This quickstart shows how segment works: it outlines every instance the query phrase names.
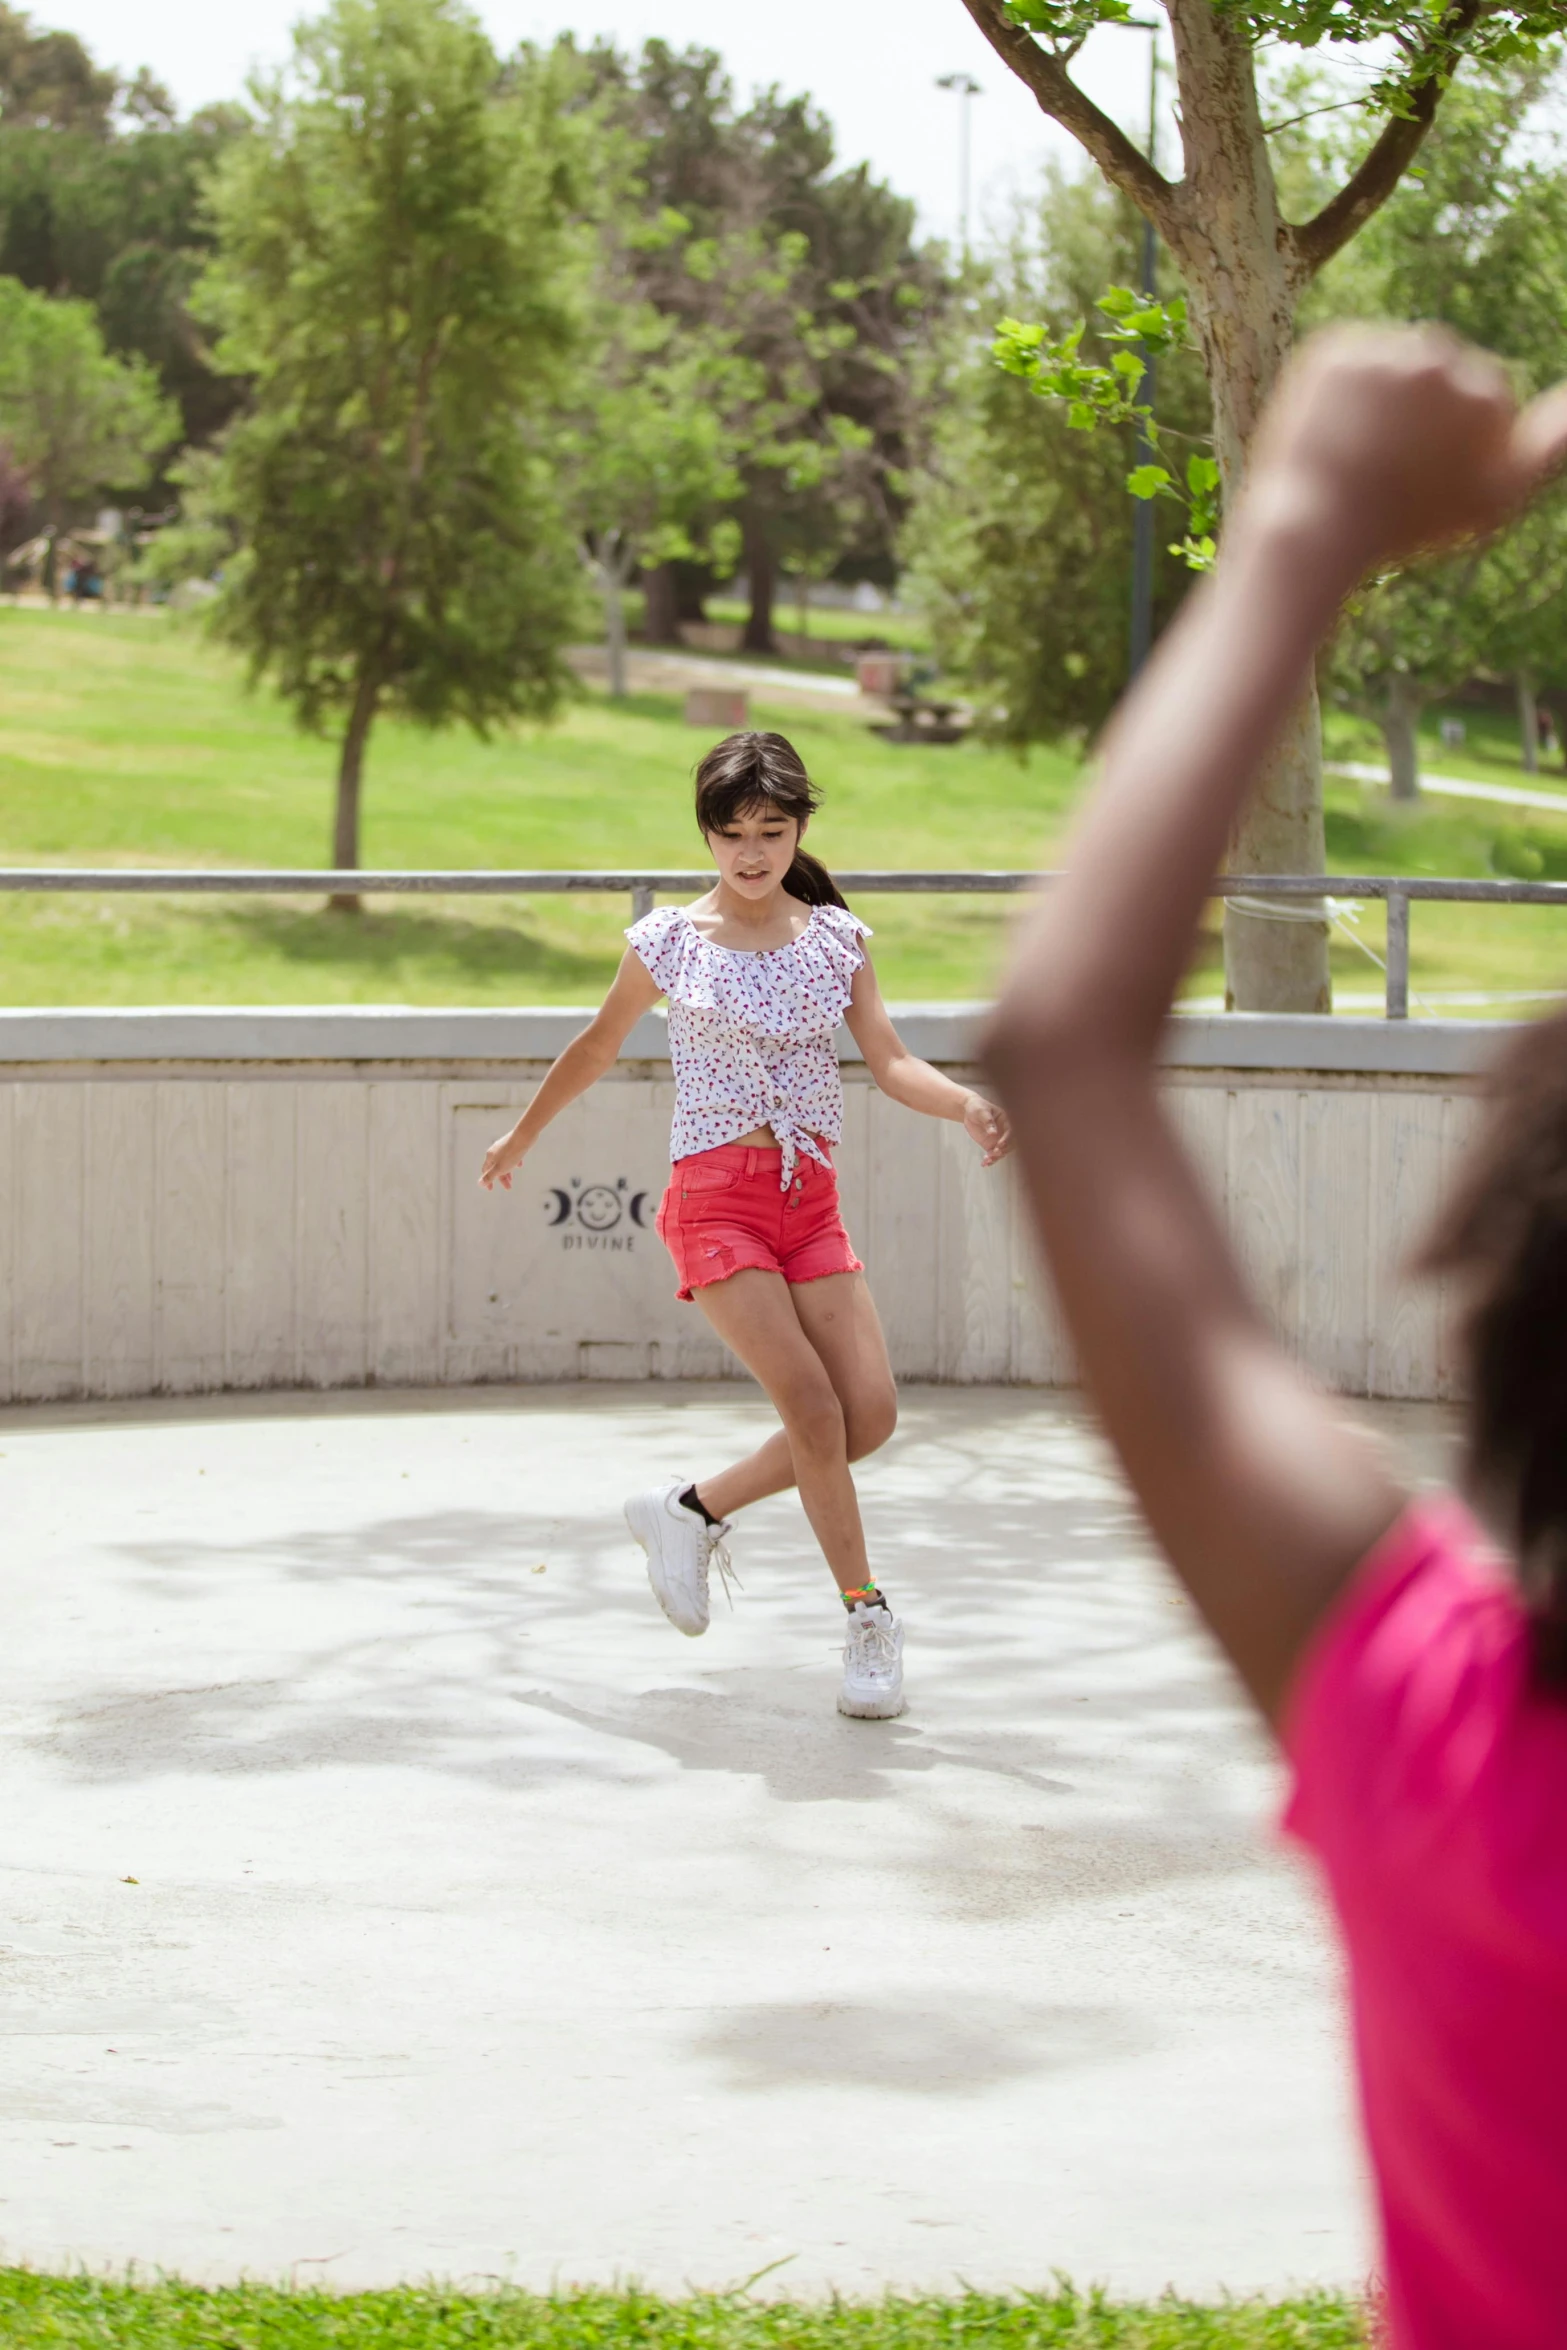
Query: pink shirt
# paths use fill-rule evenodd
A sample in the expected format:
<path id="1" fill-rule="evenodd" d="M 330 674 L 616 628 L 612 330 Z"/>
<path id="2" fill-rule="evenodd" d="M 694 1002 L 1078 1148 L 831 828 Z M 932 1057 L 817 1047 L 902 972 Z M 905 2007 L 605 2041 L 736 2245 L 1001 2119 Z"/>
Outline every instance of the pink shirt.
<path id="1" fill-rule="evenodd" d="M 805 928 L 792 942 L 772 950 L 733 950 L 706 940 L 684 909 L 656 908 L 625 933 L 668 1001 L 670 1050 L 677 1094 L 671 1141 L 673 1161 L 721 1146 L 761 1126 L 770 1126 L 781 1147 L 780 1187 L 787 1190 L 800 1151 L 828 1164 L 812 1135 L 835 1143 L 842 1135 L 842 1091 L 835 1040 L 870 931 L 856 915 L 832 905 L 814 907 Z"/>
<path id="2" fill-rule="evenodd" d="M 1450 1498 L 1414 1503 L 1363 1565 L 1308 1654 L 1291 1699 L 1285 1740 L 1296 1778 L 1286 1824 L 1319 1858 L 1336 1909 L 1347 1959 L 1362 2108 L 1381 2204 L 1392 2345 L 1398 2350 L 1559 2350 L 1567 2340 L 1567 1697 L 1534 1688 L 1529 1678 L 1525 1610 L 1512 1581 L 1467 1511 Z"/>

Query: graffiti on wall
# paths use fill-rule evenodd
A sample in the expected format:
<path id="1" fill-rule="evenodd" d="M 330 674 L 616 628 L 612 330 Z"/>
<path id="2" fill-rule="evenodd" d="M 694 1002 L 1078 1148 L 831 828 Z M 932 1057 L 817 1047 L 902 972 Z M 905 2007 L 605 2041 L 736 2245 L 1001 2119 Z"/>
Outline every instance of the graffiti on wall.
<path id="1" fill-rule="evenodd" d="M 568 1186 L 552 1187 L 543 1197 L 550 1227 L 558 1231 L 563 1251 L 591 1250 L 618 1253 L 632 1253 L 638 1231 L 652 1230 L 655 1195 L 647 1190 L 633 1190 L 628 1178 L 621 1176 L 610 1182 L 571 1178 Z"/>

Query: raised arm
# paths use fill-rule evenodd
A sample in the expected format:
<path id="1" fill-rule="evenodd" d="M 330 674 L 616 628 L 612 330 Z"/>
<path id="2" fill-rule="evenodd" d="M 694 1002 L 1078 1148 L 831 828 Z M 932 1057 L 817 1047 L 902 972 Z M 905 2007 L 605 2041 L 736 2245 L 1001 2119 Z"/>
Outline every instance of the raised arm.
<path id="1" fill-rule="evenodd" d="M 1337 1591 L 1401 1508 L 1401 1491 L 1373 1449 L 1299 1376 L 1249 1298 L 1213 1212 L 1158 1103 L 1155 1055 L 1205 898 L 1237 812 L 1342 600 L 1366 570 L 1446 539 L 1494 527 L 1557 463 L 1567 442 L 1567 411 L 1560 394 L 1517 417 L 1501 368 L 1436 330 L 1339 332 L 1307 347 L 1259 438 L 1250 485 L 1229 527 L 1218 575 L 1195 594 L 1114 723 L 1068 873 L 1023 934 L 989 1039 L 988 1057 L 1013 1122 L 1036 1223 L 1094 1398 L 1155 1534 L 1266 1714 L 1276 1720 L 1302 1647 Z"/>
<path id="2" fill-rule="evenodd" d="M 611 1068 L 637 1019 L 654 1006 L 661 991 L 634 948 L 627 948 L 604 1004 L 584 1030 L 557 1057 L 515 1127 L 488 1147 L 479 1178 L 480 1186 L 491 1190 L 497 1181 L 509 1190 L 514 1170 L 548 1124 Z"/>

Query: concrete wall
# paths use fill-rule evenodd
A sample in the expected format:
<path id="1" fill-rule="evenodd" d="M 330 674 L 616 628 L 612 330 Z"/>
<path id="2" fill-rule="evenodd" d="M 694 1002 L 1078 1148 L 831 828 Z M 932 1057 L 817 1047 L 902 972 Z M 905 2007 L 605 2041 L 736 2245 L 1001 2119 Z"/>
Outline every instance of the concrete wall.
<path id="1" fill-rule="evenodd" d="M 672 1094 L 661 1019 L 641 1022 L 616 1072 L 554 1127 L 508 1195 L 477 1190 L 480 1157 L 583 1014 L 344 1011 L 0 1013 L 0 1400 L 268 1386 L 726 1376 L 733 1368 L 694 1306 L 680 1306 L 652 1220 L 666 1172 Z M 1170 1041 L 1169 1100 L 1271 1314 L 1322 1379 L 1349 1392 L 1430 1398 L 1453 1390 L 1449 1302 L 1392 1279 L 1446 1180 L 1471 1116 L 1474 1075 L 1497 1032 L 1477 1024 L 1229 1018 L 1180 1020 Z M 1073 1361 L 1034 1270 L 1012 1169 L 986 1175 L 960 1132 L 899 1110 L 871 1086 L 844 1037 L 847 1125 L 840 1161 L 847 1222 L 869 1270 L 901 1377 L 1070 1384 Z M 910 1045 L 963 1075 L 974 1047 L 971 1010 L 914 1008 L 898 1015 Z"/>

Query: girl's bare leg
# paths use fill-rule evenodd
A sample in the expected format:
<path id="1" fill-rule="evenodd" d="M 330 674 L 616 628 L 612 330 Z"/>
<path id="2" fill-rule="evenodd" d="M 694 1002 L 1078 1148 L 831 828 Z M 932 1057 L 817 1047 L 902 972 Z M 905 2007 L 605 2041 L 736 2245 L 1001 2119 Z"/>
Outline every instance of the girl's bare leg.
<path id="1" fill-rule="evenodd" d="M 863 1274 L 833 1275 L 789 1288 L 789 1297 L 802 1327 L 821 1358 L 844 1412 L 848 1460 L 855 1461 L 878 1449 L 892 1435 L 897 1419 L 896 1387 L 875 1305 Z M 782 1429 L 745 1460 L 697 1485 L 702 1501 L 716 1516 L 727 1516 L 759 1499 L 792 1488 L 797 1480 L 788 1436 Z M 696 1294 L 715 1298 L 716 1288 Z"/>
<path id="2" fill-rule="evenodd" d="M 872 1580 L 849 1462 L 885 1441 L 897 1419 L 895 1390 L 878 1319 L 862 1274 L 835 1275 L 791 1288 L 777 1273 L 747 1270 L 695 1292 L 713 1328 L 765 1388 L 784 1427 L 745 1462 L 697 1485 L 704 1506 L 723 1517 L 759 1498 L 797 1484 L 804 1507 L 840 1589 L 854 1589 Z"/>

